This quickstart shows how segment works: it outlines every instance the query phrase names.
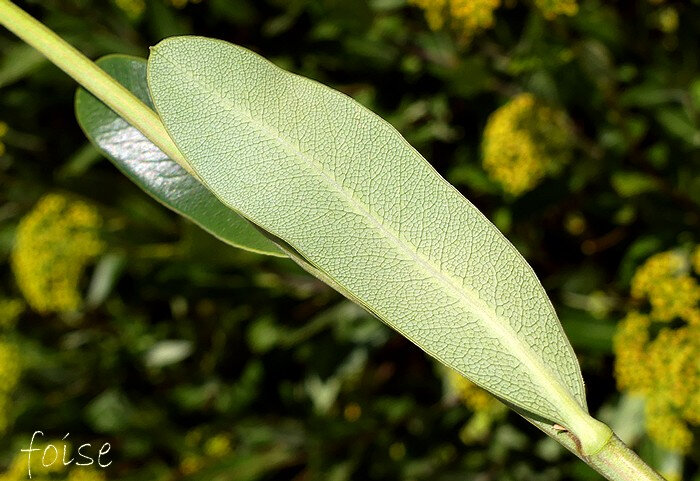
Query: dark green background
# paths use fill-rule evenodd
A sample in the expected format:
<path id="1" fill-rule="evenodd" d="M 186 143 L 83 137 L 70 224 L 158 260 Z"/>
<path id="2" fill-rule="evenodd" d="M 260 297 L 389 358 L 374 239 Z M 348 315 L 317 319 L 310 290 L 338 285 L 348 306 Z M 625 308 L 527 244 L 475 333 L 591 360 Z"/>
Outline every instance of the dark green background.
<path id="1" fill-rule="evenodd" d="M 110 480 L 186 479 L 178 469 L 183 458 L 199 455 L 205 468 L 196 479 L 325 480 L 593 480 L 597 476 L 514 414 L 496 424 L 486 440 L 466 447 L 457 434 L 472 413 L 444 396 L 440 371 L 422 352 L 283 259 L 268 258 L 231 249 L 156 203 L 95 152 L 81 132 L 72 114 L 75 83 L 5 31 L 0 32 L 0 121 L 8 122 L 7 154 L 0 158 L 0 288 L 5 296 L 20 297 L 7 262 L 17 222 L 46 191 L 68 192 L 94 202 L 108 221 L 107 246 L 120 267 L 112 273 L 113 287 L 106 299 L 76 316 L 41 316 L 28 311 L 19 322 L 16 336 L 29 360 L 12 411 L 14 426 L 0 441 L 0 465 L 7 464 L 36 430 L 97 444 L 108 439 L 113 445 L 114 463 L 106 472 Z M 224 39 L 253 49 L 282 66 L 346 92 L 394 124 L 424 156 L 502 229 L 531 263 L 550 294 L 582 364 L 592 412 L 614 412 L 620 398 L 612 373 L 611 337 L 617 322 L 629 308 L 629 282 L 634 269 L 651 253 L 698 241 L 700 214 L 700 58 L 698 54 L 699 2 L 582 1 L 578 15 L 547 21 L 526 1 L 498 10 L 496 26 L 465 46 L 450 31 L 430 32 L 419 9 L 398 0 L 206 0 L 179 10 L 152 0 L 141 18 L 130 19 L 111 2 L 94 0 L 49 0 L 19 3 L 93 59 L 110 52 L 146 56 L 148 46 L 167 36 L 191 33 Z M 566 110 L 576 125 L 577 146 L 573 160 L 562 173 L 517 199 L 505 196 L 480 168 L 481 132 L 490 113 L 523 90 Z M 181 362 L 162 367 L 149 366 L 145 359 L 163 340 L 184 340 L 193 353 Z M 205 457 L 203 443 L 217 434 L 231 439 L 232 453 L 215 459 Z M 658 27 L 659 10 L 671 6 L 680 14 L 678 30 L 666 34 Z M 663 457 L 644 436 L 635 446 L 653 463 Z M 685 458 L 686 479 L 696 479 L 698 455 Z M 345 419 L 346 406 L 357 404 L 363 412 L 355 422 Z M 572 219 L 584 220 L 581 232 L 566 230 Z M 169 245 L 161 257 L 143 246 Z"/>

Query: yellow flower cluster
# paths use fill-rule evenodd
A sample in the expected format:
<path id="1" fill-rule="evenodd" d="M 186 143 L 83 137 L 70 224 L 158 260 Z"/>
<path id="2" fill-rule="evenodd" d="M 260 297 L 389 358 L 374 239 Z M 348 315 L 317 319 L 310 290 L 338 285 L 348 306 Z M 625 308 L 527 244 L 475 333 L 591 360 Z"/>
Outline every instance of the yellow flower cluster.
<path id="1" fill-rule="evenodd" d="M 7 133 L 9 129 L 7 124 L 4 122 L 0 121 L 0 156 L 4 155 L 4 154 L 6 150 L 5 145 L 2 141 L 3 138 Z"/>
<path id="2" fill-rule="evenodd" d="M 23 302 L 18 299 L 0 299 L 0 329 L 6 329 L 14 326 L 19 316 L 24 312 L 25 308 Z"/>
<path id="3" fill-rule="evenodd" d="M 43 481 L 47 481 L 54 478 L 50 478 L 50 473 L 57 473 L 64 467 L 62 462 L 55 462 L 50 466 L 46 467 L 42 465 L 42 455 L 45 445 L 34 446 L 39 449 L 31 459 L 31 468 L 32 480 Z M 0 481 L 19 481 L 28 479 L 28 474 L 27 455 L 23 453 L 14 458 L 6 473 L 0 474 Z M 50 452 L 47 456 L 47 465 L 54 453 Z"/>
<path id="4" fill-rule="evenodd" d="M 9 422 L 8 412 L 10 408 L 12 394 L 18 384 L 21 371 L 21 366 L 19 360 L 19 350 L 14 344 L 4 339 L 0 339 L 0 434 L 5 431 Z"/>
<path id="5" fill-rule="evenodd" d="M 679 251 L 669 251 L 652 256 L 636 272 L 633 278 L 631 289 L 632 296 L 649 303 L 649 313 L 631 312 L 620 324 L 614 339 L 615 369 L 618 386 L 621 390 L 644 395 L 646 399 L 646 428 L 651 438 L 661 446 L 673 452 L 686 453 L 692 448 L 693 438 L 691 427 L 700 425 L 700 364 L 697 357 L 700 352 L 700 285 L 690 269 L 700 276 L 700 245 L 690 257 Z"/>
<path id="6" fill-rule="evenodd" d="M 450 387 L 464 405 L 471 409 L 474 413 L 470 419 L 465 425 L 460 432 L 460 438 L 466 444 L 471 444 L 482 439 L 487 436 L 491 429 L 493 422 L 503 417 L 507 412 L 507 407 L 493 396 L 455 371 L 451 370 L 447 374 L 447 379 Z"/>
<path id="7" fill-rule="evenodd" d="M 27 461 L 26 456 L 16 456 L 13 460 L 8 469 L 4 473 L 0 473 L 0 481 L 19 481 L 28 478 Z M 32 475 L 32 479 L 41 479 L 35 477 L 33 472 Z"/>
<path id="8" fill-rule="evenodd" d="M 645 350 L 650 338 L 649 329 L 652 321 L 648 315 L 638 312 L 630 312 L 619 324 L 614 338 L 615 362 L 615 375 L 619 389 L 635 393 L 641 393 L 649 386 L 653 384 L 653 379 L 650 371 L 645 368 L 647 357 Z"/>
<path id="9" fill-rule="evenodd" d="M 48 467 L 42 466 L 42 454 L 44 449 L 49 443 L 34 446 L 39 449 L 31 459 L 31 468 L 32 480 L 41 481 L 47 481 L 61 479 L 68 481 L 106 481 L 106 477 L 103 471 L 94 468 L 82 466 L 72 466 L 68 471 L 63 464 L 61 457 L 63 453 L 59 451 L 59 458 Z M 0 481 L 23 481 L 28 479 L 27 453 L 22 453 L 14 458 L 8 469 L 5 473 L 0 473 Z M 47 463 L 52 460 L 53 452 L 49 451 L 47 458 Z M 63 442 L 53 442 L 54 446 L 63 447 Z M 70 453 L 66 457 L 71 458 Z"/>
<path id="10" fill-rule="evenodd" d="M 578 11 L 578 5 L 576 0 L 535 0 L 535 4 L 542 13 L 544 17 L 550 20 L 560 15 L 574 16 Z"/>
<path id="11" fill-rule="evenodd" d="M 437 30 L 443 27 L 448 19 L 451 19 L 451 26 L 462 35 L 466 41 L 476 34 L 493 26 L 494 22 L 494 11 L 500 6 L 501 0 L 411 0 L 409 1 L 424 10 L 427 22 L 431 29 Z"/>
<path id="12" fill-rule="evenodd" d="M 678 29 L 679 23 L 679 14 L 676 8 L 669 6 L 661 9 L 660 10 L 657 15 L 658 19 L 657 20 L 659 29 L 663 32 L 668 34 L 673 33 Z"/>
<path id="13" fill-rule="evenodd" d="M 631 284 L 631 295 L 638 299 L 648 299 L 651 307 L 651 316 L 658 321 L 670 321 L 678 317 L 683 318 L 692 317 L 692 313 L 697 310 L 697 304 L 700 299 L 700 289 L 696 281 L 690 274 L 690 263 L 688 257 L 681 252 L 671 251 L 655 255 L 649 259 L 636 271 Z"/>
<path id="14" fill-rule="evenodd" d="M 74 311 L 80 307 L 81 298 L 78 288 L 82 273 L 86 265 L 103 251 L 104 246 L 97 232 L 103 221 L 95 208 L 82 201 L 70 199 L 62 194 L 49 194 L 40 199 L 32 211 L 25 216 L 19 224 L 11 260 L 12 267 L 19 287 L 31 307 L 41 313 Z"/>
<path id="15" fill-rule="evenodd" d="M 449 20 L 452 27 L 468 40 L 477 34 L 492 27 L 495 22 L 494 11 L 501 6 L 501 0 L 409 0 L 409 2 L 423 9 L 429 27 L 434 30 L 441 29 Z M 578 11 L 578 5 L 576 0 L 535 0 L 535 5 L 547 19 L 552 19 L 560 15 L 574 16 Z M 188 0 L 170 0 L 174 3 L 178 1 L 186 4 Z"/>
<path id="16" fill-rule="evenodd" d="M 187 452 L 180 463 L 179 469 L 185 475 L 190 475 L 204 468 L 213 460 L 221 458 L 232 452 L 232 447 L 229 435 L 219 433 L 203 441 L 203 432 L 199 430 L 193 430 L 187 434 L 185 441 L 186 442 Z"/>
<path id="17" fill-rule="evenodd" d="M 542 104 L 531 93 L 524 93 L 515 97 L 491 114 L 484 131 L 482 145 L 483 165 L 489 176 L 499 183 L 505 191 L 515 196 L 520 195 L 534 188 L 545 176 L 555 174 L 571 159 L 573 144 L 573 130 L 569 119 L 565 112 Z"/>

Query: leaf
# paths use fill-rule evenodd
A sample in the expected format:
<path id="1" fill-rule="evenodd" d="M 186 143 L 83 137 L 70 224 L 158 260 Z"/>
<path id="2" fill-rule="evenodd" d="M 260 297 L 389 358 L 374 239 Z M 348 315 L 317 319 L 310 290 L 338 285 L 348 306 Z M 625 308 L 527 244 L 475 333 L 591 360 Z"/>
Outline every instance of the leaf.
<path id="1" fill-rule="evenodd" d="M 686 111 L 680 108 L 668 108 L 657 111 L 656 119 L 665 129 L 669 133 L 684 141 L 689 145 L 695 147 L 700 147 L 700 130 L 694 124 Z"/>
<path id="2" fill-rule="evenodd" d="M 142 189 L 165 206 L 191 220 L 216 237 L 233 246 L 267 255 L 285 256 L 278 248 L 252 225 L 218 201 L 207 189 L 175 162 L 167 157 L 138 131 L 91 94 L 80 88 L 76 95 L 76 116 L 81 127 L 92 143 L 121 171 Z M 124 55 L 109 55 L 98 60 L 98 65 L 148 105 L 152 107 L 146 81 L 146 60 Z"/>
<path id="3" fill-rule="evenodd" d="M 90 308 L 94 308 L 102 304 L 108 297 L 114 288 L 127 262 L 125 254 L 123 253 L 110 252 L 104 255 L 98 262 L 94 269 L 85 301 L 86 306 Z"/>
<path id="4" fill-rule="evenodd" d="M 120 390 L 113 388 L 105 391 L 92 400 L 85 408 L 85 417 L 87 422 L 94 430 L 104 433 L 113 433 L 123 431 L 132 421 L 135 415 L 135 411 L 134 407 Z"/>
<path id="5" fill-rule="evenodd" d="M 0 59 L 0 88 L 4 87 L 22 79 L 32 73 L 46 62 L 46 58 L 34 48 L 22 43 L 23 44 L 13 44 L 3 49 L 2 56 Z"/>
<path id="6" fill-rule="evenodd" d="M 655 108 L 666 104 L 675 102 L 679 100 L 679 95 L 677 90 L 667 89 L 653 83 L 645 83 L 625 89 L 620 96 L 620 104 L 626 107 Z"/>
<path id="7" fill-rule="evenodd" d="M 187 340 L 181 340 L 171 339 L 169 340 L 163 340 L 158 342 L 149 349 L 145 354 L 145 365 L 152 368 L 159 368 L 180 362 L 190 356 L 193 350 L 192 343 Z"/>
<path id="8" fill-rule="evenodd" d="M 632 171 L 617 171 L 611 177 L 611 184 L 617 193 L 622 197 L 631 197 L 658 190 L 658 182 L 651 176 L 644 173 Z"/>
<path id="9" fill-rule="evenodd" d="M 155 107 L 176 144 L 206 186 L 223 202 L 294 249 L 301 258 L 357 302 L 429 353 L 542 425 L 560 424 L 580 438 L 585 454 L 596 449 L 610 436 L 608 428 L 588 416 L 579 366 L 549 300 L 531 268 L 500 232 L 470 203 L 448 184 L 390 125 L 348 97 L 318 83 L 284 71 L 250 51 L 228 43 L 197 37 L 174 37 L 152 47 L 147 77 Z"/>

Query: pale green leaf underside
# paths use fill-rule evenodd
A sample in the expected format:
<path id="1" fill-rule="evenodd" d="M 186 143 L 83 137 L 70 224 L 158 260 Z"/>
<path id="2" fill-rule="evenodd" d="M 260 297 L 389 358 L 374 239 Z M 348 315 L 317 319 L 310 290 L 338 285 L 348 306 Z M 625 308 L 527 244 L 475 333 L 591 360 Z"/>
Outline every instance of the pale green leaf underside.
<path id="1" fill-rule="evenodd" d="M 88 138 L 112 163 L 144 191 L 170 209 L 191 220 L 222 241 L 239 248 L 267 255 L 284 256 L 277 246 L 257 230 L 254 226 L 224 205 L 198 181 L 174 161 L 169 158 L 140 132 L 90 93 L 80 88 L 76 94 L 75 108 L 78 121 Z M 146 60 L 126 55 L 109 55 L 96 61 L 97 65 L 129 90 L 148 106 L 152 107 L 146 80 Z"/>
<path id="2" fill-rule="evenodd" d="M 197 37 L 176 37 L 162 42 L 150 53 L 148 79 L 154 104 L 173 140 L 207 187 L 226 204 L 296 249 L 309 263 L 329 277 L 372 312 L 430 354 L 483 387 L 529 413 L 566 426 L 586 410 L 583 385 L 578 364 L 546 294 L 526 261 L 485 217 L 438 174 L 389 124 L 343 94 L 313 81 L 285 72 L 252 52 L 224 42 Z"/>

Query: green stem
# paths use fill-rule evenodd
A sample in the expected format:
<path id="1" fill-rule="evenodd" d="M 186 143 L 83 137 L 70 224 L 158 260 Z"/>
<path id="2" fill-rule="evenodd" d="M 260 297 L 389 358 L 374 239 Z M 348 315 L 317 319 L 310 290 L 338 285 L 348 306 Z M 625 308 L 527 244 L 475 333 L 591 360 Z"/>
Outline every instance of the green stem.
<path id="1" fill-rule="evenodd" d="M 556 429 L 545 423 L 535 422 L 531 418 L 525 417 L 526 419 L 578 457 L 603 476 L 610 481 L 665 481 L 660 475 L 650 467 L 630 449 L 614 434 L 609 437 L 600 449 L 591 455 L 584 454 L 580 440 L 576 438 L 573 433 Z"/>
<path id="2" fill-rule="evenodd" d="M 157 114 L 80 52 L 48 28 L 8 0 L 0 0 L 0 23 L 28 44 L 36 49 L 80 84 L 140 131 L 169 157 L 174 160 L 190 173 L 194 175 L 192 170 L 169 136 Z"/>
<path id="3" fill-rule="evenodd" d="M 651 468 L 621 441 L 617 436 L 613 435 L 609 442 L 597 453 L 592 456 L 582 458 L 594 469 L 611 481 L 664 481 L 664 478 Z"/>

